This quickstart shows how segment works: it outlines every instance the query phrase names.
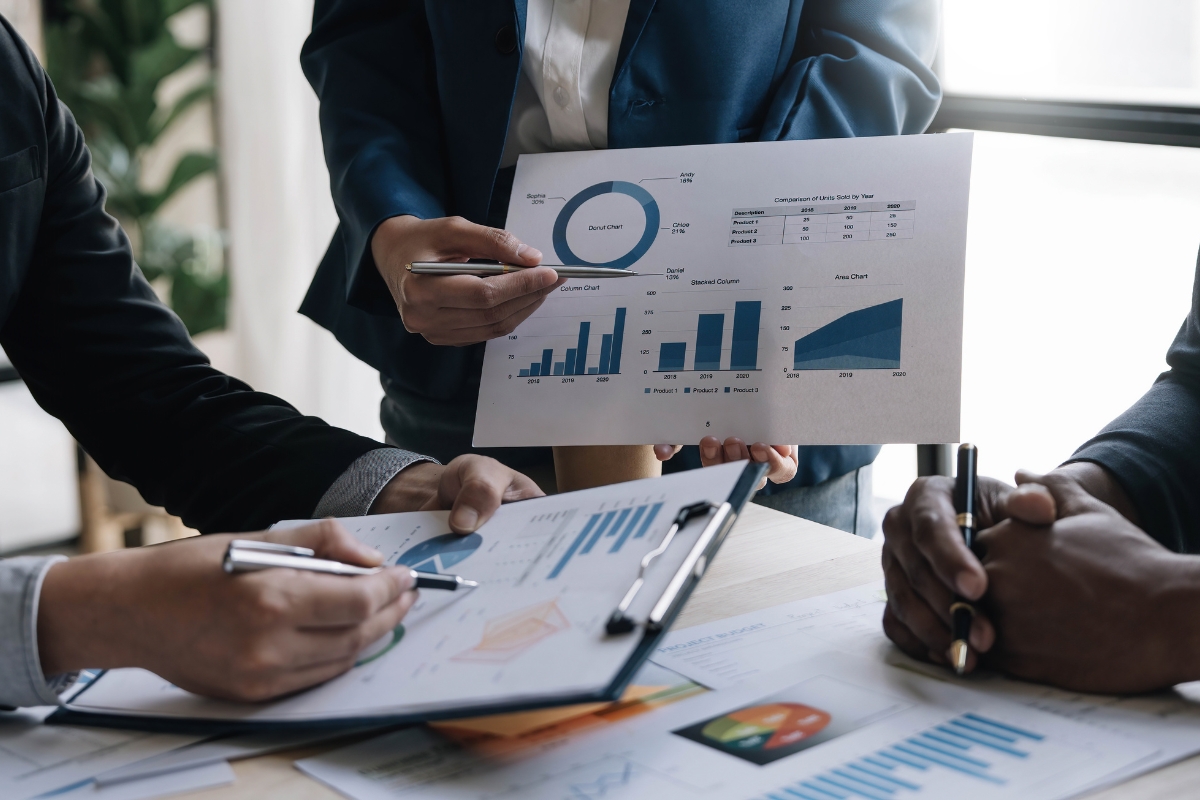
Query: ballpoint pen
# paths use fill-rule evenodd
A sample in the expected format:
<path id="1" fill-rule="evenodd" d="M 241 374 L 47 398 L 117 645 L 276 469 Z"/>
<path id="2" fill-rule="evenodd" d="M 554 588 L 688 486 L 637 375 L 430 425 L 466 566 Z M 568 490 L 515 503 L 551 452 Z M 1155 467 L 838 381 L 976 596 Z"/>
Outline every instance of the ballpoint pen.
<path id="1" fill-rule="evenodd" d="M 406 269 L 413 274 L 444 275 L 471 275 L 480 277 L 513 273 L 535 268 L 502 263 L 497 264 L 448 262 L 413 262 L 406 265 Z M 624 269 L 619 269 L 578 265 L 539 265 L 554 269 L 561 277 L 574 278 L 610 278 L 639 277 L 647 274 Z"/>
<path id="2" fill-rule="evenodd" d="M 956 520 L 967 548 L 972 550 L 976 525 L 975 518 L 977 471 L 977 447 L 964 442 L 958 450 L 954 503 L 957 516 Z M 971 624 L 975 614 L 975 608 L 970 602 L 956 595 L 950 609 L 953 624 L 951 652 L 953 665 L 957 674 L 961 675 L 965 672 Z"/>
<path id="3" fill-rule="evenodd" d="M 274 568 L 287 568 L 329 574 L 353 576 L 376 574 L 382 567 L 362 567 L 332 560 L 316 558 L 313 549 L 259 541 L 234 539 L 228 546 L 223 562 L 224 571 L 232 574 Z M 478 582 L 465 579 L 460 576 L 421 572 L 410 570 L 415 582 L 415 588 L 427 588 L 454 591 L 460 588 L 477 588 Z"/>

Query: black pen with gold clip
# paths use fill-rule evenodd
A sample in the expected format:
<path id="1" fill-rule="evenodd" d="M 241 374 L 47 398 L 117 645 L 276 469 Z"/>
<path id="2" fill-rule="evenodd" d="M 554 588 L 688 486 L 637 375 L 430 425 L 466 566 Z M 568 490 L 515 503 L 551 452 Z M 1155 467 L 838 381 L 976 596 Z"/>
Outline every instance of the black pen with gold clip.
<path id="1" fill-rule="evenodd" d="M 978 450 L 974 444 L 963 443 L 958 450 L 954 500 L 958 526 L 968 549 L 973 549 L 976 526 L 975 514 L 976 508 L 977 464 Z M 965 672 L 969 645 L 969 636 L 975 610 L 972 603 L 956 595 L 950 607 L 953 639 L 951 650 L 952 663 L 957 674 L 961 675 Z"/>

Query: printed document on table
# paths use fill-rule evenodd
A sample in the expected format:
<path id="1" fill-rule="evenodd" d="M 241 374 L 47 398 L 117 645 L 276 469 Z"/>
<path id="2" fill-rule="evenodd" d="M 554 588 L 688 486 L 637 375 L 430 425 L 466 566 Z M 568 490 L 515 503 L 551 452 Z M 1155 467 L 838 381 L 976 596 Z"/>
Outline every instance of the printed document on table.
<path id="1" fill-rule="evenodd" d="M 830 653 L 733 688 L 696 697 L 528 759 L 510 763 L 498 761 L 489 769 L 446 770 L 459 754 L 458 746 L 423 728 L 407 729 L 298 763 L 303 771 L 355 800 L 433 800 L 557 800 L 575 798 L 682 800 L 689 798 L 828 800 L 841 797 L 884 798 L 923 793 L 932 797 L 1051 799 L 1070 796 L 1152 751 L 1153 747 L 1111 732 L 861 658 Z"/>
<path id="2" fill-rule="evenodd" d="M 200 737 L 85 727 L 46 725 L 42 721 L 55 709 L 47 707 L 0 713 L 0 796 L 8 800 L 23 800 L 47 793 L 88 786 L 98 774 L 199 741 Z"/>
<path id="3" fill-rule="evenodd" d="M 1195 685 L 1186 685 L 1169 692 L 1124 697 L 1082 694 L 1015 680 L 988 671 L 957 679 L 946 668 L 912 660 L 893 647 L 882 631 L 881 619 L 886 600 L 881 581 L 820 597 L 806 599 L 699 626 L 672 631 L 657 647 L 650 660 L 712 689 L 726 689 L 827 652 L 851 653 L 920 672 L 941 680 L 1151 743 L 1155 749 L 1146 758 L 1108 776 L 1090 789 L 1129 778 L 1200 752 L 1200 703 L 1190 697 L 1197 694 Z"/>
<path id="4" fill-rule="evenodd" d="M 705 435 L 802 444 L 861 444 L 958 440 L 964 271 L 972 137 L 955 134 L 706 145 L 522 155 L 518 163 L 507 219 L 507 229 L 544 254 L 544 263 L 600 266 L 635 271 L 640 277 L 568 280 L 512 333 L 487 343 L 474 437 L 475 446 L 694 443 Z"/>
<path id="5" fill-rule="evenodd" d="M 686 473 L 539 498 L 502 506 L 478 532 L 463 536 L 449 531 L 446 512 L 416 512 L 341 520 L 349 531 L 384 554 L 386 562 L 426 572 L 455 573 L 480 582 L 481 588 L 451 592 L 424 590 L 398 629 L 363 652 L 352 670 L 311 690 L 267 704 L 240 704 L 200 698 L 148 672 L 134 669 L 108 671 L 68 706 L 74 711 L 172 718 L 281 722 L 484 713 L 478 709 L 549 701 L 578 702 L 585 696 L 596 700 L 613 683 L 642 640 L 641 629 L 627 635 L 606 636 L 605 623 L 638 574 L 640 560 L 664 540 L 679 509 L 702 501 L 725 501 L 743 476 L 746 461 Z M 646 583 L 629 612 L 634 619 L 644 619 L 706 528 L 699 519 L 683 529 L 647 571 Z"/>

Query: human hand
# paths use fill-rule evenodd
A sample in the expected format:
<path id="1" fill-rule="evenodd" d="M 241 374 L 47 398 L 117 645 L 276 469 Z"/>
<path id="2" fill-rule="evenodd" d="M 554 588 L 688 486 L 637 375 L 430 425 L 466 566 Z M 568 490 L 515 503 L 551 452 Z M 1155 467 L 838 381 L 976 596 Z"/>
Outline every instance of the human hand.
<path id="1" fill-rule="evenodd" d="M 234 535 L 211 535 L 129 550 L 79 557 L 51 566 L 43 582 L 38 611 L 38 647 L 44 674 L 51 675 L 84 668 L 140 667 L 152 671 L 181 688 L 203 695 L 241 701 L 261 701 L 319 684 L 352 668 L 360 651 L 394 629 L 417 598 L 409 569 L 390 567 L 370 576 L 345 577 L 279 568 L 234 575 L 222 571 L 223 555 Z M 366 566 L 379 566 L 383 556 L 362 544 L 331 519 L 297 529 L 236 536 L 312 548 L 319 557 Z"/>
<path id="2" fill-rule="evenodd" d="M 999 633 L 985 663 L 1021 678 L 1086 692 L 1129 693 L 1158 689 L 1199 678 L 1195 653 L 1186 651 L 1195 637 L 1187 632 L 1188 609 L 1195 608 L 1200 572 L 1192 558 L 1176 555 L 1161 546 L 1113 507 L 1093 497 L 1079 483 L 1053 474 L 1045 476 L 1018 474 L 1030 508 L 1039 503 L 1043 519 L 1057 507 L 1059 518 L 1051 524 L 1032 524 L 1017 514 L 980 534 L 978 540 L 990 588 L 983 602 Z"/>
<path id="3" fill-rule="evenodd" d="M 714 436 L 707 436 L 700 441 L 699 448 L 702 466 L 706 467 L 741 460 L 750 460 L 768 465 L 768 471 L 755 489 L 762 489 L 769 480 L 773 483 L 786 483 L 795 477 L 798 467 L 798 448 L 794 445 L 770 445 L 759 443 L 747 446 L 741 438 L 729 437 L 723 443 Z M 662 461 L 670 460 L 682 447 L 678 445 L 654 445 L 655 457 Z"/>
<path id="4" fill-rule="evenodd" d="M 965 547 L 957 522 L 953 502 L 954 479 L 939 476 L 918 479 L 910 489 L 903 504 L 890 509 L 883 521 L 885 539 L 882 556 L 888 599 L 882 624 L 888 637 L 910 656 L 943 664 L 950 664 L 951 620 L 949 609 L 954 593 L 977 602 L 988 589 L 988 576 L 978 558 Z M 977 530 L 985 530 L 1012 517 L 1030 525 L 1049 525 L 1058 518 L 1087 512 L 1090 501 L 1114 506 L 1132 520 L 1132 506 L 1112 477 L 1096 464 L 1072 462 L 1043 477 L 1023 470 L 1017 473 L 1017 488 L 987 477 L 978 482 Z M 973 671 L 979 655 L 988 652 L 996 640 L 996 629 L 983 604 L 977 604 L 969 639 L 970 645 L 966 670 Z M 1073 488 L 1060 491 L 1062 502 L 1057 502 L 1045 485 Z"/>
<path id="5" fill-rule="evenodd" d="M 452 530 L 459 533 L 471 533 L 488 520 L 502 503 L 542 496 L 543 492 L 531 479 L 491 458 L 469 454 L 456 458 L 444 466 L 424 461 L 405 468 L 388 483 L 373 502 L 369 513 L 374 514 L 418 510 L 452 509 L 448 520 Z"/>
<path id="6" fill-rule="evenodd" d="M 394 300 L 406 330 L 423 335 L 429 342 L 439 345 L 467 345 L 506 335 L 537 309 L 550 292 L 563 283 L 551 267 L 529 269 L 511 274 L 485 277 L 424 275 L 409 273 L 405 265 L 418 261 L 464 262 L 472 258 L 490 259 L 522 266 L 540 265 L 542 254 L 508 232 L 472 223 L 460 217 L 421 220 L 409 215 L 390 218 L 380 224 L 371 238 L 371 254 Z"/>

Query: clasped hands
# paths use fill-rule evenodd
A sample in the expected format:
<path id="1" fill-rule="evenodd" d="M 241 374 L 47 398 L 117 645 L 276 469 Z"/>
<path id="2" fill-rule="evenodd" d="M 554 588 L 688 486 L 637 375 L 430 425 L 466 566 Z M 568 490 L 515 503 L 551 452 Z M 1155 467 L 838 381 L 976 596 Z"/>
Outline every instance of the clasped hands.
<path id="1" fill-rule="evenodd" d="M 437 345 L 463 346 L 505 336 L 539 308 L 551 292 L 563 284 L 551 267 L 538 267 L 543 255 L 507 231 L 476 224 L 457 216 L 424 220 L 407 215 L 390 218 L 381 223 L 371 238 L 371 250 L 377 269 L 388 287 L 405 328 Z M 798 459 L 796 446 L 756 443 L 748 446 L 742 439 L 706 437 L 699 444 L 703 467 L 745 459 L 767 464 L 768 471 L 762 482 L 786 483 L 796 476 Z M 472 258 L 488 259 L 532 268 L 514 274 L 487 277 L 422 275 L 409 272 L 404 265 L 419 261 L 466 261 Z M 655 445 L 655 456 L 661 461 L 669 460 L 681 447 L 677 445 Z"/>
<path id="2" fill-rule="evenodd" d="M 1190 619 L 1200 590 L 1200 573 L 1193 557 L 1173 554 L 1135 525 L 1136 515 L 1120 487 L 1100 465 L 1074 462 L 1045 475 L 1018 471 L 1016 488 L 989 478 L 980 479 L 976 553 L 967 550 L 957 526 L 952 498 L 953 480 L 941 477 L 920 479 L 911 487 L 903 504 L 890 510 L 884 520 L 885 542 L 882 555 L 888 599 L 883 621 L 886 635 L 911 657 L 949 665 L 950 607 L 954 592 L 974 601 L 979 611 L 971 628 L 968 671 L 981 664 L 1026 679 L 1080 691 L 1122 693 L 1159 689 L 1200 677 Z"/>

